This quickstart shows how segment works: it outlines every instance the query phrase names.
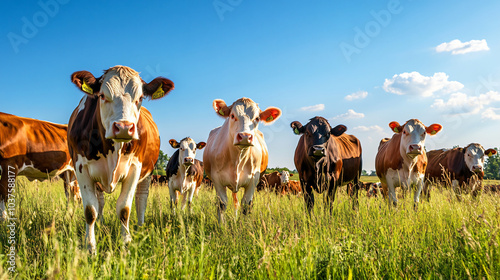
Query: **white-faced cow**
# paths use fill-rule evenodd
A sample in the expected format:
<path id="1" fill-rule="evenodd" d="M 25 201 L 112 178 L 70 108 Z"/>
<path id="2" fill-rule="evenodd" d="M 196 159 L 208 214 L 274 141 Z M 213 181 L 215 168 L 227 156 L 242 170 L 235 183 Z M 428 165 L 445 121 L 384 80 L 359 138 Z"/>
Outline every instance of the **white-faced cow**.
<path id="1" fill-rule="evenodd" d="M 389 196 L 389 202 L 392 202 L 396 207 L 398 202 L 395 191 L 395 187 L 402 187 L 404 192 L 413 185 L 415 186 L 414 199 L 414 206 L 418 207 L 419 198 L 424 182 L 424 175 L 427 164 L 427 157 L 424 149 L 426 134 L 434 135 L 442 129 L 442 126 L 438 124 L 433 124 L 427 127 L 423 123 L 416 119 L 411 119 L 401 126 L 398 122 L 391 122 L 389 126 L 395 134 L 390 138 L 385 138 L 381 140 L 376 158 L 376 172 L 381 182 L 384 197 Z"/>
<path id="2" fill-rule="evenodd" d="M 68 201 L 80 200 L 80 193 L 69 154 L 67 143 L 67 125 L 58 124 L 27 118 L 19 117 L 4 113 L 0 113 L 0 170 L 2 175 L 0 181 L 0 221 L 5 219 L 7 215 L 6 204 L 10 194 L 16 197 L 17 195 L 9 191 L 9 183 L 14 184 L 14 178 L 18 175 L 24 175 L 30 180 L 43 180 L 59 176 L 63 178 L 65 191 Z"/>
<path id="3" fill-rule="evenodd" d="M 70 153 L 74 162 L 76 174 L 80 185 L 86 222 L 86 241 L 91 252 L 95 252 L 96 243 L 94 232 L 94 226 L 98 213 L 102 213 L 104 201 L 102 192 L 112 193 L 120 181 L 122 185 L 116 207 L 116 211 L 121 221 L 121 232 L 124 243 L 130 242 L 129 224 L 130 210 L 135 193 L 138 224 L 142 226 L 149 191 L 150 175 L 158 158 L 160 146 L 159 132 L 149 111 L 142 107 L 142 102 L 144 98 L 158 99 L 164 96 L 173 89 L 174 85 L 170 80 L 160 77 L 155 79 L 149 83 L 145 83 L 136 71 L 130 68 L 122 66 L 115 66 L 105 71 L 102 77 L 96 78 L 88 71 L 74 72 L 71 78 L 73 83 L 86 94 L 71 116 L 68 127 L 68 141 Z"/>
<path id="4" fill-rule="evenodd" d="M 343 134 L 348 129 L 343 125 L 338 125 L 332 128 L 326 119 L 321 117 L 314 117 L 304 126 L 298 121 L 291 122 L 291 126 L 295 134 L 301 135 L 295 151 L 294 161 L 298 172 L 306 206 L 309 214 L 314 207 L 314 197 L 313 190 L 319 193 L 327 192 L 327 201 L 331 212 L 337 188 L 350 182 L 354 182 L 354 194 L 353 209 L 357 208 L 357 201 L 359 185 L 359 179 L 362 169 L 362 150 L 360 142 L 354 135 Z"/>
<path id="5" fill-rule="evenodd" d="M 223 213 L 226 208 L 228 199 L 226 192 L 226 187 L 233 191 L 233 200 L 241 187 L 245 189 L 242 201 L 244 215 L 250 210 L 256 186 L 259 182 L 260 174 L 266 170 L 268 162 L 268 153 L 263 134 L 258 129 L 259 122 L 272 123 L 281 115 L 281 110 L 274 107 L 269 107 L 265 111 L 261 111 L 256 103 L 248 98 L 241 98 L 234 102 L 230 107 L 222 100 L 214 100 L 213 107 L 217 114 L 225 119 L 224 124 L 212 130 L 209 135 L 203 158 L 205 172 L 214 184 L 219 201 L 218 210 L 218 216 L 219 222 L 223 222 Z"/>
<path id="6" fill-rule="evenodd" d="M 197 149 L 203 149 L 207 143 L 203 142 L 195 143 L 193 139 L 187 137 L 178 142 L 172 138 L 169 142 L 173 148 L 177 149 L 168 162 L 166 169 L 166 174 L 168 181 L 168 185 L 170 193 L 171 206 L 173 210 L 177 203 L 177 196 L 176 191 L 179 191 L 183 196 L 182 205 L 182 209 L 184 209 L 187 201 L 189 210 L 191 211 L 191 205 L 194 194 L 201 184 L 203 177 L 203 168 L 201 162 L 195 159 Z"/>
<path id="7" fill-rule="evenodd" d="M 435 150 L 427 152 L 428 162 L 425 174 L 426 180 L 424 188 L 424 195 L 429 201 L 430 197 L 430 187 L 432 183 L 445 182 L 450 183 L 459 200 L 461 192 L 467 192 L 471 191 L 474 197 L 482 190 L 482 182 L 484 175 L 483 169 L 485 157 L 494 155 L 498 152 L 494 149 L 485 150 L 480 144 L 472 143 L 464 148 L 459 148 Z"/>

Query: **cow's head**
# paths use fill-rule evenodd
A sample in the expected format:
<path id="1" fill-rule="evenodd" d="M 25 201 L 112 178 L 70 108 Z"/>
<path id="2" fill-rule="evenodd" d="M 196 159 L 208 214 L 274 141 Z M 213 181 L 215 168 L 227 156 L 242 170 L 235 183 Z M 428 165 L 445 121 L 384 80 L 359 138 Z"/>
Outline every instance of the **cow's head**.
<path id="1" fill-rule="evenodd" d="M 433 124 L 427 127 L 423 123 L 416 119 L 411 119 L 402 126 L 398 122 L 394 121 L 389 123 L 389 127 L 396 133 L 402 134 L 401 136 L 400 149 L 402 156 L 406 155 L 411 158 L 414 158 L 419 155 L 423 153 L 424 149 L 425 141 L 426 134 L 434 135 L 439 132 L 443 127 L 439 124 Z"/>
<path id="2" fill-rule="evenodd" d="M 493 149 L 489 149 L 485 151 L 483 147 L 479 144 L 475 143 L 472 143 L 463 149 L 465 162 L 470 171 L 476 173 L 483 173 L 484 161 L 486 156 L 490 157 L 491 156 L 497 153 L 497 151 Z"/>
<path id="3" fill-rule="evenodd" d="M 270 124 L 279 118 L 281 114 L 281 110 L 274 107 L 268 107 L 265 111 L 261 111 L 257 103 L 248 98 L 241 98 L 234 102 L 231 106 L 227 106 L 223 100 L 217 99 L 213 101 L 213 108 L 219 116 L 226 118 L 226 122 L 228 123 L 230 136 L 233 140 L 233 144 L 241 148 L 252 146 L 254 145 L 254 138 L 256 133 L 257 133 L 259 122 L 263 122 L 266 124 Z"/>
<path id="4" fill-rule="evenodd" d="M 343 134 L 347 130 L 346 126 L 342 125 L 338 125 L 332 129 L 327 120 L 321 117 L 313 117 L 304 127 L 300 122 L 296 121 L 292 122 L 291 125 L 294 133 L 298 135 L 303 135 L 305 145 L 308 156 L 312 157 L 314 160 L 318 160 L 326 155 L 326 152 L 328 148 L 328 144 L 330 137 L 337 137 Z"/>
<path id="5" fill-rule="evenodd" d="M 165 78 L 159 77 L 147 84 L 140 78 L 139 73 L 129 67 L 121 66 L 115 66 L 105 71 L 101 78 L 95 78 L 89 71 L 79 71 L 72 74 L 71 78 L 73 83 L 85 93 L 93 98 L 98 98 L 98 108 L 101 122 L 105 130 L 105 138 L 110 139 L 116 142 L 127 142 L 133 139 L 138 139 L 137 124 L 140 114 L 140 109 L 144 98 L 159 99 L 169 93 L 174 87 L 173 82 Z"/>
<path id="6" fill-rule="evenodd" d="M 206 142 L 200 142 L 196 144 L 192 138 L 186 137 L 180 141 L 180 143 L 173 139 L 169 140 L 170 145 L 174 148 L 179 150 L 179 164 L 182 165 L 186 166 L 186 167 L 191 165 L 194 164 L 194 161 L 196 153 L 196 149 L 202 149 L 206 146 Z"/>
<path id="7" fill-rule="evenodd" d="M 281 170 L 280 176 L 281 182 L 282 184 L 286 184 L 290 181 L 289 180 L 290 175 L 288 171 L 284 170 L 282 172 Z"/>

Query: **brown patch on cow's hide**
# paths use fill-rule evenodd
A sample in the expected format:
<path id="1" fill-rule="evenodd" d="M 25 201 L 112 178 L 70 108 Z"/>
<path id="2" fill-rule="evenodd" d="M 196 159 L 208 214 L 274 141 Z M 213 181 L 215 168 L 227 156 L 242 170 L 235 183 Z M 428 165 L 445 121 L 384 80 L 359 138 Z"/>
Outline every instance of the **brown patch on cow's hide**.
<path id="1" fill-rule="evenodd" d="M 85 209 L 85 216 L 87 224 L 91 224 L 95 221 L 97 217 L 97 213 L 96 212 L 92 207 L 91 205 L 87 205 Z"/>
<path id="2" fill-rule="evenodd" d="M 130 212 L 130 210 L 128 206 L 125 206 L 120 212 L 120 219 L 123 224 L 126 224 L 129 218 Z"/>

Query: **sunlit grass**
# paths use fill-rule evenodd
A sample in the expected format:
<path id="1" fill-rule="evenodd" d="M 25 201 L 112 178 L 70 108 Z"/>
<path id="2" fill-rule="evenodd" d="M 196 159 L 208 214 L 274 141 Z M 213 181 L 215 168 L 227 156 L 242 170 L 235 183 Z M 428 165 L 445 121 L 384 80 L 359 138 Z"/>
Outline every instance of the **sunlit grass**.
<path id="1" fill-rule="evenodd" d="M 217 225 L 215 195 L 213 191 L 203 190 L 194 198 L 193 215 L 178 210 L 177 216 L 172 214 L 168 200 L 168 188 L 158 187 L 151 188 L 145 225 L 138 229 L 134 210 L 131 219 L 132 243 L 125 248 L 121 241 L 119 223 L 115 209 L 118 192 L 105 197 L 104 220 L 96 225 L 97 253 L 95 257 L 89 256 L 83 243 L 85 232 L 85 221 L 81 204 L 67 207 L 62 182 L 31 183 L 20 177 L 17 184 L 18 198 L 17 263 L 18 279 L 149 279 L 271 279 L 343 279 L 352 275 L 353 279 L 437 279 L 500 279 L 500 196 L 484 194 L 475 200 L 467 196 L 459 203 L 449 190 L 434 190 L 430 204 L 424 201 L 415 213 L 411 195 L 401 200 L 397 209 L 387 206 L 383 199 L 371 199 L 361 192 L 359 212 L 351 211 L 351 201 L 343 188 L 339 189 L 332 215 L 324 208 L 322 195 L 316 195 L 316 203 L 312 217 L 305 214 L 303 198 L 294 196 L 277 196 L 272 193 L 256 193 L 252 214 L 235 216 L 233 205 L 229 203 L 225 226 Z M 1 223 L 0 276 L 6 277 L 7 227 Z"/>

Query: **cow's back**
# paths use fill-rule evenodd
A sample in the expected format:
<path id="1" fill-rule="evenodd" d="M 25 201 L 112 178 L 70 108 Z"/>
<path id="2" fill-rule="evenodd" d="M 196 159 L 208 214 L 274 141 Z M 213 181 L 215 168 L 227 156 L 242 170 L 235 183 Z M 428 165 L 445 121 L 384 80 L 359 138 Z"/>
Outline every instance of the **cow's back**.
<path id="1" fill-rule="evenodd" d="M 473 173 L 469 171 L 466 165 L 464 157 L 464 152 L 462 148 L 456 148 L 449 150 L 434 150 L 427 153 L 428 163 L 425 174 L 427 179 L 436 180 L 443 180 L 443 171 L 450 175 L 451 179 L 458 178 L 462 180 L 465 180 L 472 177 Z"/>
<path id="2" fill-rule="evenodd" d="M 401 169 L 403 164 L 403 160 L 400 154 L 400 146 L 401 134 L 394 134 L 392 138 L 388 139 L 389 138 L 382 139 L 379 146 L 375 161 L 375 165 L 377 176 L 382 179 L 389 168 L 395 170 Z"/>

